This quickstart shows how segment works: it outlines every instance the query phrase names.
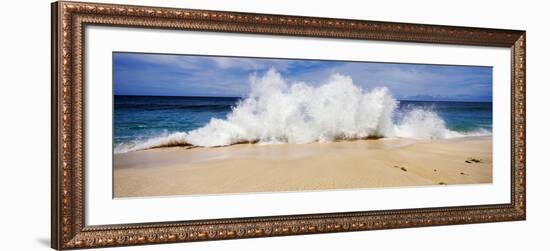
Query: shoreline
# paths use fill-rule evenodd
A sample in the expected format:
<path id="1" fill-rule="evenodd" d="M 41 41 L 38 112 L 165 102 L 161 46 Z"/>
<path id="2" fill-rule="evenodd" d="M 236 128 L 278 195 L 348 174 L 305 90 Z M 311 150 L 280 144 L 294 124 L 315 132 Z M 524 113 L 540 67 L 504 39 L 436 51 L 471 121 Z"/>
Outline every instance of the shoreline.
<path id="1" fill-rule="evenodd" d="M 391 139 L 343 141 L 327 143 L 293 144 L 240 144 L 223 147 L 207 148 L 164 147 L 118 154 L 114 154 L 114 198 L 132 197 L 182 195 L 207 195 L 237 193 L 299 191 L 342 189 L 375 188 L 465 184 L 483 184 L 492 182 L 492 136 L 473 136 L 471 137 L 437 140 Z"/>

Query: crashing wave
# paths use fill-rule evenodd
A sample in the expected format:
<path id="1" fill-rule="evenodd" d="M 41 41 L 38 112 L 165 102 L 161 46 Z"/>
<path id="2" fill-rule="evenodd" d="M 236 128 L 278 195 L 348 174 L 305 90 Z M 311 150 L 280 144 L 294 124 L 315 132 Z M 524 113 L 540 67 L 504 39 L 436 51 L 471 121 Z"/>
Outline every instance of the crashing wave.
<path id="1" fill-rule="evenodd" d="M 224 119 L 212 118 L 209 123 L 202 127 L 188 132 L 179 132 L 128 144 L 121 144 L 115 147 L 115 153 L 121 153 L 165 146 L 192 146 L 209 147 L 224 146 L 247 142 L 262 143 L 283 143 L 300 144 L 316 142 L 330 142 L 338 140 L 347 140 L 386 137 L 397 137 L 423 139 L 434 139 L 470 136 L 490 135 L 489 131 L 484 130 L 468 133 L 454 131 L 447 128 L 444 121 L 435 112 L 418 108 L 405 112 L 399 122 L 394 121 L 394 114 L 399 103 L 391 95 L 388 89 L 384 87 L 366 91 L 355 85 L 350 77 L 334 74 L 324 83 L 318 86 L 309 85 L 303 82 L 290 83 L 272 68 L 263 77 L 251 77 L 251 90 L 247 98 L 239 102 Z"/>

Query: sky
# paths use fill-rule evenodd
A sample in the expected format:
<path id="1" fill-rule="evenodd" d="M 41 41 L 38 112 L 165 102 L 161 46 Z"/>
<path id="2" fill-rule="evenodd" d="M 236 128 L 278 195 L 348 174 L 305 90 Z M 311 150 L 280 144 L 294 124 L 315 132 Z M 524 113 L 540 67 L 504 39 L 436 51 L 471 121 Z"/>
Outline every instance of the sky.
<path id="1" fill-rule="evenodd" d="M 400 100 L 479 101 L 492 101 L 492 67 L 480 66 L 460 66 L 382 63 L 292 59 L 276 59 L 232 57 L 152 54 L 115 52 L 113 55 L 114 91 L 115 95 L 181 96 L 245 97 L 250 88 L 250 76 L 255 75 L 261 76 L 270 69 L 275 69 L 286 79 L 291 82 L 304 82 L 315 86 L 323 84 L 331 75 L 336 73 L 351 77 L 354 84 L 365 90 L 383 86 L 388 87 L 394 97 Z"/>

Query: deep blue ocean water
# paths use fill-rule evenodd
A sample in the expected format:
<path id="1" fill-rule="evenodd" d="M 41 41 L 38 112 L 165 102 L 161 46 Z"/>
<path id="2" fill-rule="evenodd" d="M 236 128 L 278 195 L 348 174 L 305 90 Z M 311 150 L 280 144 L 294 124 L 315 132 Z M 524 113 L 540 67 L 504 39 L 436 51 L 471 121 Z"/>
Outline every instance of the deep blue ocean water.
<path id="1" fill-rule="evenodd" d="M 114 96 L 114 140 L 115 144 L 141 140 L 173 132 L 185 132 L 202 127 L 209 122 L 211 118 L 218 118 L 223 119 L 231 111 L 231 107 L 237 103 L 240 98 L 226 97 L 177 97 L 155 96 Z"/>
<path id="2" fill-rule="evenodd" d="M 492 131 L 492 102 L 470 102 L 448 101 L 399 101 L 398 113 L 410 109 L 419 108 L 436 112 L 438 116 L 444 120 L 447 128 L 451 130 L 465 133 L 482 129 Z"/>
<path id="3" fill-rule="evenodd" d="M 132 142 L 176 132 L 187 132 L 204 126 L 213 118 L 224 119 L 241 98 L 225 97 L 177 97 L 155 96 L 114 96 L 114 144 Z M 447 128 L 460 132 L 468 132 L 483 129 L 492 131 L 492 102 L 460 102 L 438 101 L 400 101 L 396 113 L 397 117 L 405 111 L 417 108 L 434 111 L 444 120 Z"/>

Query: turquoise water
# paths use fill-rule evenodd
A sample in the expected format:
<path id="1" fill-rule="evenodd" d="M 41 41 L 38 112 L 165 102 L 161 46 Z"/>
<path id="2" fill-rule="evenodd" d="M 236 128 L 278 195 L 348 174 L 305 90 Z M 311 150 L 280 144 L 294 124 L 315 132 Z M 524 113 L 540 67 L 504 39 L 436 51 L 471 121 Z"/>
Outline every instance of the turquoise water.
<path id="1" fill-rule="evenodd" d="M 203 126 L 209 122 L 211 118 L 224 118 L 231 111 L 231 107 L 235 105 L 239 98 L 225 97 L 175 97 L 153 96 L 115 96 L 114 101 L 114 143 L 126 143 L 145 139 L 176 132 L 185 132 L 193 130 Z"/>
<path id="2" fill-rule="evenodd" d="M 462 102 L 440 101 L 399 101 L 398 114 L 407 111 L 407 110 L 418 109 L 433 111 L 441 118 L 445 121 L 446 127 L 451 130 L 466 133 L 476 131 L 483 129 L 488 131 L 492 131 L 492 102 Z"/>

